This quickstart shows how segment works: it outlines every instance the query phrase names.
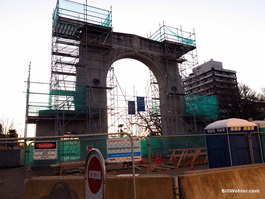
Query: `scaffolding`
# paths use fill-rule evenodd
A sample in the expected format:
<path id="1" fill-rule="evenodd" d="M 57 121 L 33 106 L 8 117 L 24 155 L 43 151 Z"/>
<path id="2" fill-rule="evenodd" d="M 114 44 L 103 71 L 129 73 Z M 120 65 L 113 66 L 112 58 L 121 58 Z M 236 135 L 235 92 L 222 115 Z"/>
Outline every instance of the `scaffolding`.
<path id="1" fill-rule="evenodd" d="M 53 16 L 53 24 L 52 47 L 51 79 L 50 82 L 50 98 L 49 102 L 51 109 L 58 110 L 74 110 L 75 105 L 74 100 L 76 76 L 76 67 L 82 67 L 78 66 L 79 56 L 80 37 L 82 29 L 88 24 L 92 24 L 111 28 L 111 11 L 109 11 L 90 6 L 86 4 L 81 4 L 74 2 L 63 0 L 58 0 Z"/>
<path id="2" fill-rule="evenodd" d="M 179 70 L 180 74 L 183 79 L 189 75 L 192 71 L 192 69 L 198 65 L 198 58 L 196 44 L 196 38 L 195 31 L 191 32 L 185 31 L 180 27 L 174 27 L 168 26 L 163 23 L 163 25 L 159 27 L 157 31 L 150 35 L 150 39 L 164 43 L 165 54 L 165 58 L 166 60 L 179 63 Z"/>
<path id="3" fill-rule="evenodd" d="M 41 121 L 48 122 L 52 125 L 56 135 L 65 135 L 65 126 L 73 121 L 85 124 L 86 128 L 82 133 L 88 133 L 92 128 L 96 128 L 98 132 L 101 132 L 100 125 L 103 118 L 109 118 L 109 128 L 117 129 L 117 122 L 121 119 L 125 125 L 127 130 L 131 132 L 135 131 L 132 127 L 136 122 L 139 128 L 145 128 L 143 117 L 149 117 L 160 118 L 160 100 L 158 84 L 152 72 L 150 70 L 150 89 L 145 97 L 147 109 L 143 112 L 141 117 L 128 114 L 128 101 L 135 100 L 136 96 L 127 96 L 122 93 L 118 93 L 119 85 L 114 73 L 114 68 L 110 67 L 106 83 L 106 87 L 99 87 L 99 79 L 92 79 L 77 82 L 78 71 L 81 70 L 86 78 L 92 78 L 87 70 L 82 70 L 90 64 L 88 60 L 101 59 L 102 57 L 95 57 L 89 54 L 89 48 L 93 48 L 102 53 L 102 56 L 112 50 L 112 11 L 102 9 L 66 0 L 58 0 L 53 13 L 51 59 L 51 74 L 49 83 L 33 82 L 28 81 L 30 88 L 27 92 L 28 101 L 27 110 L 26 123 L 36 124 Z M 148 39 L 160 42 L 163 48 L 165 68 L 172 64 L 178 63 L 177 71 L 183 79 L 188 73 L 188 70 L 194 68 L 198 63 L 196 48 L 196 44 L 195 33 L 183 31 L 182 28 L 174 28 L 169 26 L 163 25 L 153 34 Z M 94 100 L 94 87 L 98 89 L 103 89 L 107 91 L 108 103 L 106 114 L 97 107 L 97 102 Z M 167 93 L 169 97 L 167 103 L 170 109 L 181 109 L 181 105 L 172 103 L 173 99 L 185 95 L 183 91 L 176 88 L 172 88 L 171 92 Z M 182 124 L 188 125 L 185 121 L 185 113 L 182 115 L 175 115 L 167 120 L 181 120 Z M 120 106 L 119 95 L 124 101 L 122 106 Z M 87 96 L 93 100 L 87 105 Z M 81 56 L 80 48 L 84 49 Z M 101 66 L 94 65 L 93 67 L 96 68 Z"/>
<path id="4" fill-rule="evenodd" d="M 150 110 L 150 115 L 156 116 L 157 117 L 161 116 L 160 109 L 160 103 L 159 90 L 158 83 L 152 71 L 150 70 L 149 69 L 150 75 L 150 86 L 151 98 L 150 107 L 151 105 Z"/>
<path id="5" fill-rule="evenodd" d="M 116 76 L 115 71 L 115 66 L 113 65 L 108 73 L 107 82 L 108 82 L 107 86 L 114 88 L 108 90 L 108 126 L 109 132 L 126 132 L 130 133 L 135 136 L 145 136 L 149 133 L 146 129 L 146 122 L 141 118 L 139 113 L 137 110 L 137 92 L 134 87 L 130 93 L 126 93 L 128 92 L 121 86 L 119 81 L 119 77 Z M 151 101 L 150 90 L 148 90 L 150 87 L 147 83 L 146 88 L 144 97 L 143 95 L 145 107 L 146 111 L 141 111 L 141 116 L 147 118 L 145 117 L 149 117 L 149 113 L 152 111 L 150 105 Z M 133 101 L 133 105 L 130 109 L 131 103 Z"/>
<path id="6" fill-rule="evenodd" d="M 110 11 L 79 3 L 66 0 L 57 0 L 57 3 L 53 13 L 51 59 L 51 74 L 49 83 L 29 82 L 32 85 L 37 83 L 38 87 L 43 84 L 44 88 L 44 92 L 40 92 L 41 89 L 35 92 L 31 85 L 31 87 L 31 91 L 28 91 L 29 101 L 27 108 L 28 109 L 27 122 L 35 124 L 41 120 L 44 121 L 50 121 L 54 123 L 54 127 L 56 134 L 65 134 L 64 128 L 71 120 L 88 121 L 89 115 L 91 113 L 85 105 L 85 95 L 77 91 L 85 87 L 90 88 L 91 86 L 83 84 L 80 89 L 76 84 L 76 78 L 77 68 L 84 67 L 87 63 L 80 64 L 79 50 L 80 46 L 87 48 L 92 42 L 87 39 L 88 36 L 81 38 L 81 34 L 89 35 L 89 29 L 92 27 L 102 31 L 98 37 L 104 37 L 103 40 L 105 39 L 106 35 L 112 32 L 112 12 Z M 111 49 L 111 43 L 110 46 L 107 50 Z"/>
<path id="7" fill-rule="evenodd" d="M 169 71 L 168 68 L 171 68 L 171 71 L 180 76 L 178 85 L 173 85 L 168 92 L 165 103 L 169 111 L 175 112 L 166 118 L 168 124 L 177 123 L 181 126 L 185 126 L 184 128 L 192 130 L 189 123 L 185 119 L 185 111 L 183 110 L 184 104 L 184 96 L 185 94 L 183 88 L 182 81 L 192 69 L 198 64 L 198 60 L 196 48 L 196 44 L 195 31 L 191 32 L 183 31 L 182 27 L 178 28 L 169 26 L 163 24 L 155 33 L 151 34 L 149 38 L 162 43 L 162 46 L 164 50 L 164 63 L 165 71 Z M 170 74 L 165 74 L 166 82 L 170 85 L 168 77 L 170 77 Z M 179 129 L 173 129 L 173 126 L 168 128 L 177 132 L 182 130 Z M 172 66 L 177 66 L 173 72 L 172 70 Z M 176 101 L 181 102 L 176 104 Z M 152 86 L 155 87 L 155 84 Z M 152 89 L 155 90 L 159 89 Z"/>
<path id="8" fill-rule="evenodd" d="M 157 31 L 150 36 L 150 40 L 151 39 L 164 43 L 165 61 L 166 65 L 164 66 L 166 67 L 173 62 L 178 62 L 178 67 L 179 73 L 181 77 L 181 83 L 183 87 L 184 81 L 198 64 L 198 59 L 196 43 L 196 36 L 194 30 L 191 32 L 183 31 L 182 27 L 178 28 L 168 26 L 163 24 Z M 173 104 L 170 99 L 177 97 L 180 95 L 184 96 L 184 105 L 185 109 L 182 115 L 179 114 L 174 117 L 176 118 L 167 118 L 170 120 L 181 120 L 183 124 L 187 126 L 190 131 L 197 131 L 199 125 L 206 125 L 218 119 L 217 98 L 210 96 L 188 95 L 183 91 L 179 92 L 176 88 L 177 93 L 174 93 L 174 88 L 171 93 L 171 97 L 167 102 L 171 108 L 178 106 L 177 104 Z M 158 101 L 159 89 L 156 82 L 154 77 L 150 77 L 154 80 L 151 82 L 152 92 L 155 92 L 153 99 Z"/>
<path id="9" fill-rule="evenodd" d="M 145 136 L 147 134 L 158 135 L 162 133 L 159 130 L 159 124 L 156 128 L 157 123 L 161 123 L 160 102 L 159 89 L 157 81 L 154 75 L 150 69 L 150 83 L 149 87 L 146 91 L 146 95 L 144 96 L 146 111 L 141 112 L 133 111 L 128 110 L 130 105 L 129 104 L 130 102 L 134 102 L 133 107 L 137 105 L 136 97 L 135 93 L 132 97 L 125 94 L 121 91 L 116 91 L 121 89 L 117 79 L 114 73 L 114 68 L 112 68 L 112 78 L 117 82 L 113 84 L 116 89 L 110 90 L 109 98 L 108 102 L 112 105 L 109 110 L 109 116 L 111 116 L 110 122 L 110 126 L 115 128 L 116 130 L 119 125 L 123 126 L 123 130 L 134 133 L 134 135 L 139 135 L 139 132 L 145 132 Z M 190 62 L 191 67 L 195 67 L 197 60 L 197 55 L 195 56 L 190 52 L 197 48 L 196 47 L 195 37 L 195 33 L 186 32 L 181 29 L 174 28 L 167 26 L 163 25 L 160 29 L 150 36 L 149 39 L 157 41 L 161 43 L 164 50 L 164 57 L 165 67 L 167 67 L 167 64 L 174 63 L 183 64 L 186 62 Z M 170 97 L 168 102 L 167 102 L 172 109 L 179 108 L 180 105 L 173 104 Z M 172 93 L 167 93 L 173 98 L 179 95 L 184 95 L 184 93 L 174 93 L 174 88 Z M 177 115 L 176 118 L 169 118 L 169 119 L 173 120 L 177 118 L 183 122 L 188 126 L 188 124 L 180 118 L 184 115 Z M 190 53 L 193 55 L 186 59 L 185 54 Z M 147 122 L 150 122 L 148 127 Z M 182 68 L 187 67 L 183 66 Z M 136 125 L 136 127 L 132 126 Z"/>

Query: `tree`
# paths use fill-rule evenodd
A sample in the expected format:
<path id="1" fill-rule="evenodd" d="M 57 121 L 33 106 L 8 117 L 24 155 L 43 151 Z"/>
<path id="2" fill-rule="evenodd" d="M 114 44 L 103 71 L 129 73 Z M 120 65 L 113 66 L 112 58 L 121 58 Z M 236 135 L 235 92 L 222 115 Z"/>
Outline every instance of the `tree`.
<path id="1" fill-rule="evenodd" d="M 233 87 L 233 89 L 232 89 L 229 87 L 224 87 L 222 93 L 226 93 L 224 94 L 220 95 L 217 95 L 217 97 L 219 105 L 219 115 L 220 119 L 232 118 L 236 118 L 240 117 L 240 96 L 240 92 L 238 87 Z"/>
<path id="2" fill-rule="evenodd" d="M 11 120 L 8 118 L 4 116 L 0 119 L 0 125 L 1 131 L 0 129 L 1 134 L 3 134 L 7 135 L 10 130 L 15 130 L 16 128 L 15 129 L 15 124 L 13 120 Z"/>
<path id="3" fill-rule="evenodd" d="M 17 130 L 16 131 L 15 126 L 13 120 L 9 120 L 8 118 L 4 117 L 1 119 L 0 120 L 0 133 L 2 138 L 16 138 L 18 137 Z M 19 147 L 18 141 L 16 140 L 14 141 L 8 141 L 8 143 L 4 144 L 2 144 L 0 145 L 6 147 L 6 149 L 13 149 Z"/>
<path id="4" fill-rule="evenodd" d="M 18 132 L 14 129 L 10 129 L 7 134 L 7 137 L 10 138 L 17 138 L 18 136 L 19 135 L 15 132 Z"/>
<path id="5" fill-rule="evenodd" d="M 258 98 L 260 102 L 264 102 L 265 104 L 265 87 L 263 88 L 261 88 L 262 93 L 258 94 Z"/>
<path id="6" fill-rule="evenodd" d="M 15 129 L 10 129 L 7 134 L 6 137 L 9 138 L 17 138 L 18 136 L 18 134 L 17 134 Z M 19 146 L 18 141 L 11 141 L 15 143 L 10 143 L 6 145 L 9 147 L 11 147 L 11 149 L 15 149 L 13 148 Z"/>
<path id="7" fill-rule="evenodd" d="M 258 94 L 254 91 L 248 86 L 244 84 L 240 84 L 239 86 L 240 96 L 240 108 L 239 113 L 240 111 L 241 118 L 245 119 L 249 119 L 251 118 L 255 120 L 263 120 L 265 117 L 265 93 L 265 89 L 263 89 L 263 94 Z"/>
<path id="8" fill-rule="evenodd" d="M 263 88 L 261 89 L 262 93 L 258 94 L 257 99 L 258 97 L 258 103 L 257 108 L 258 108 L 257 112 L 258 110 L 258 114 L 257 118 L 261 120 L 265 120 L 265 88 Z"/>
<path id="9" fill-rule="evenodd" d="M 148 114 L 145 116 L 139 112 L 138 113 L 138 114 L 142 120 L 145 124 L 140 126 L 145 127 L 145 130 L 148 131 L 150 136 L 161 135 L 162 135 L 162 131 L 161 118 L 159 115 L 155 114 Z"/>

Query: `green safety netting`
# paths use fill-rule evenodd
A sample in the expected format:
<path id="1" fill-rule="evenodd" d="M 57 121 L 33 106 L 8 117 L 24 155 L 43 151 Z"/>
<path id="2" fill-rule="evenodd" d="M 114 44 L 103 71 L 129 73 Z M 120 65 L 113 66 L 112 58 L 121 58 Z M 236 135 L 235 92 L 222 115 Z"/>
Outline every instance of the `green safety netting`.
<path id="1" fill-rule="evenodd" d="M 53 19 L 53 26 L 56 26 L 58 19 L 58 17 L 62 17 L 88 23 L 105 26 L 106 27 L 111 27 L 111 11 L 106 10 L 83 4 L 71 1 L 65 0 L 58 0 L 57 3 L 55 10 L 54 8 Z"/>
<path id="2" fill-rule="evenodd" d="M 155 100 L 153 100 L 152 103 L 150 110 L 150 113 L 151 115 L 156 114 L 160 115 L 160 112 L 159 101 Z"/>
<path id="3" fill-rule="evenodd" d="M 189 136 L 190 134 L 186 136 L 185 135 L 174 137 L 159 137 L 161 136 L 153 137 L 149 137 L 146 139 L 142 139 L 141 142 L 141 152 L 143 156 L 147 157 L 148 155 L 148 143 L 147 139 L 151 140 L 150 141 L 150 151 L 152 155 L 160 154 L 161 153 L 163 155 L 167 155 L 171 152 L 168 151 L 171 149 L 177 149 L 196 148 L 202 148 L 206 146 L 205 144 L 205 140 L 204 136 Z"/>
<path id="4" fill-rule="evenodd" d="M 169 27 L 170 26 L 163 25 L 154 33 L 149 37 L 149 38 L 153 40 L 162 42 L 163 41 L 170 41 L 179 43 L 190 46 L 196 46 L 195 41 L 194 34 L 182 31 L 181 29 Z"/>
<path id="5" fill-rule="evenodd" d="M 195 40 L 190 39 L 182 37 L 177 34 L 168 27 L 166 27 L 167 30 L 177 38 L 179 39 L 177 40 L 181 43 L 188 45 L 194 45 L 195 41 Z"/>
<path id="6" fill-rule="evenodd" d="M 47 139 L 39 140 L 36 142 L 45 141 L 56 141 L 57 143 L 58 153 L 57 151 L 58 156 L 57 159 L 51 160 L 33 160 L 34 150 L 34 144 L 31 144 L 28 151 L 29 165 L 36 166 L 43 165 L 54 164 L 62 162 L 83 161 L 85 160 L 88 152 L 88 146 L 96 148 L 100 150 L 104 158 L 107 159 L 107 143 L 106 141 L 107 137 L 96 136 L 92 138 L 90 137 L 84 137 L 73 139 L 69 138 L 51 139 Z M 148 137 L 140 141 L 142 155 L 146 157 L 148 156 L 148 143 L 147 139 L 151 140 L 150 141 L 150 151 L 152 155 L 160 154 L 164 155 L 168 155 L 170 153 L 169 149 L 199 148 L 205 147 L 205 140 L 204 136 L 193 136 L 186 135 L 178 137 L 159 137 L 161 136 L 153 137 Z"/>
<path id="7" fill-rule="evenodd" d="M 87 146 L 91 146 L 100 150 L 102 154 L 105 159 L 107 158 L 107 150 L 106 137 L 95 137 L 91 138 L 87 137 L 82 137 L 78 139 L 70 139 L 66 138 L 56 139 L 45 139 L 45 141 L 56 141 L 58 146 L 56 147 L 58 148 L 57 153 L 57 159 L 51 160 L 34 160 L 34 144 L 29 145 L 28 161 L 29 159 L 28 164 L 32 166 L 36 166 L 54 164 L 62 162 L 83 161 L 85 161 L 87 156 L 88 150 Z M 40 141 L 39 139 L 38 142 Z"/>
<path id="8" fill-rule="evenodd" d="M 186 115 L 190 116 L 201 117 L 199 118 L 203 117 L 205 119 L 217 120 L 218 118 L 218 102 L 216 97 L 212 96 L 208 96 L 192 95 L 187 95 L 183 98 L 185 98 L 185 111 Z"/>

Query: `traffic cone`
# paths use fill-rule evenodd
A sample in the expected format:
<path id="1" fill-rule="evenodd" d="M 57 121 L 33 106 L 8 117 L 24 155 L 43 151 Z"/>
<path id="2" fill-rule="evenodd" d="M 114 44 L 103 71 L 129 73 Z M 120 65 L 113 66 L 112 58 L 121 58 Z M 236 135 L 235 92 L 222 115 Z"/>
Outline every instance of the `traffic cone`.
<path id="1" fill-rule="evenodd" d="M 164 161 L 163 158 L 161 151 L 160 154 L 160 160 L 158 161 L 163 162 Z"/>
<path id="2" fill-rule="evenodd" d="M 190 165 L 191 163 L 190 171 L 194 171 L 194 163 L 192 155 L 191 158 Z"/>
<path id="3" fill-rule="evenodd" d="M 158 157 L 158 153 L 156 156 L 156 164 L 160 164 L 159 158 Z"/>
<path id="4" fill-rule="evenodd" d="M 139 163 L 142 164 L 144 164 L 143 156 L 141 156 L 141 159 Z"/>
<path id="5" fill-rule="evenodd" d="M 151 157 L 151 161 L 153 161 L 154 163 L 155 159 L 154 154 L 152 154 Z"/>

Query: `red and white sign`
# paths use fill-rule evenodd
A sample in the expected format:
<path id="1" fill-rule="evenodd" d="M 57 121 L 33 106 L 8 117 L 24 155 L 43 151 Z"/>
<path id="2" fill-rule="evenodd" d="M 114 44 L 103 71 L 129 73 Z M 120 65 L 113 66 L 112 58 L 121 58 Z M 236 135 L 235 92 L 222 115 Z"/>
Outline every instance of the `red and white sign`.
<path id="1" fill-rule="evenodd" d="M 90 145 L 88 145 L 87 147 L 86 145 L 86 150 L 89 151 L 94 147 Z"/>
<path id="2" fill-rule="evenodd" d="M 96 198 L 94 199 L 104 198 L 105 180 L 105 170 L 104 159 L 101 153 L 98 149 L 93 149 L 87 154 L 85 175 L 86 177 L 86 188 L 85 186 L 86 192 L 86 199 L 91 199 Z"/>
<path id="3" fill-rule="evenodd" d="M 33 159 L 36 160 L 48 160 L 57 159 L 57 142 L 36 142 L 34 145 L 34 152 Z"/>
<path id="4" fill-rule="evenodd" d="M 49 148 L 49 149 L 57 146 L 56 145 L 55 143 L 40 143 L 36 144 L 36 147 L 34 148 L 45 149 Z"/>

